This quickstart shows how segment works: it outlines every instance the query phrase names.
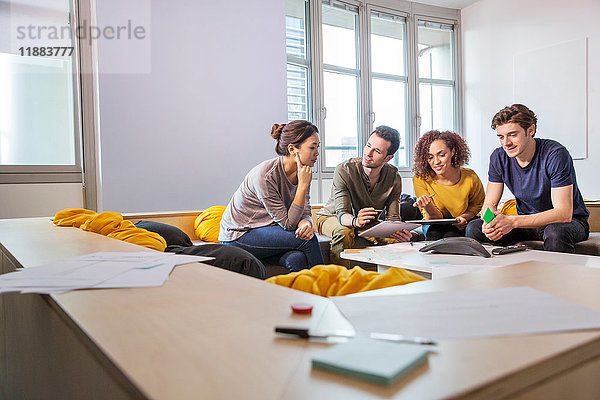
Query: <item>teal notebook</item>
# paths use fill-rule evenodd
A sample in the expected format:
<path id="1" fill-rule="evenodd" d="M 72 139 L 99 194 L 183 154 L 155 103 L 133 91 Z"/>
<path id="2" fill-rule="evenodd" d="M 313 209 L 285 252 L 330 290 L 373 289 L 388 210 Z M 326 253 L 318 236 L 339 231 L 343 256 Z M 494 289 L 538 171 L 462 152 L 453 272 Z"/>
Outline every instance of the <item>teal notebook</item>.
<path id="1" fill-rule="evenodd" d="M 415 367 L 426 361 L 428 356 L 428 349 L 418 345 L 371 339 L 356 338 L 344 343 L 336 345 L 312 357 L 312 366 L 319 368 L 385 385 L 391 384 Z"/>

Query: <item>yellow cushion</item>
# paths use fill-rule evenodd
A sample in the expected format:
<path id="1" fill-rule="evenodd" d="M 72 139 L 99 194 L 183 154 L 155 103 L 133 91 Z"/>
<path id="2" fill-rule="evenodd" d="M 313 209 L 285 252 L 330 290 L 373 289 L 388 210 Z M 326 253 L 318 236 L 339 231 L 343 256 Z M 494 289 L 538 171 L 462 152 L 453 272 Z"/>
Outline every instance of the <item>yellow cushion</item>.
<path id="1" fill-rule="evenodd" d="M 197 217 L 194 223 L 194 227 L 196 235 L 199 239 L 208 242 L 218 242 L 218 238 L 220 229 L 220 222 L 223 214 L 226 208 L 225 206 L 214 206 L 208 208 Z"/>
<path id="2" fill-rule="evenodd" d="M 103 212 L 94 216 L 93 216 L 86 221 L 80 228 L 84 230 L 89 231 L 100 234 L 106 236 L 112 232 L 119 228 L 120 224 L 123 222 L 123 218 L 121 214 L 114 212 Z"/>
<path id="3" fill-rule="evenodd" d="M 55 214 L 53 221 L 56 225 L 61 226 L 68 226 L 79 227 L 89 220 L 89 219 L 98 214 L 95 212 L 90 210 L 79 208 L 69 208 L 60 211 Z"/>
<path id="4" fill-rule="evenodd" d="M 157 233 L 148 231 L 147 229 L 138 228 L 130 221 L 122 221 L 118 228 L 108 234 L 108 237 L 124 241 L 160 251 L 164 251 L 167 245 L 165 239 Z"/>
<path id="5" fill-rule="evenodd" d="M 514 199 L 510 199 L 504 203 L 500 211 L 501 214 L 510 215 L 517 215 L 516 200 Z"/>
<path id="6" fill-rule="evenodd" d="M 130 221 L 124 221 L 121 213 L 111 212 L 104 212 L 99 214 L 93 211 L 79 208 L 71 208 L 57 212 L 53 220 L 54 223 L 59 226 L 71 226 L 113 238 L 160 251 L 164 251 L 166 247 L 166 242 L 163 237 L 156 233 L 148 231 L 144 229 L 138 228 Z"/>
<path id="7" fill-rule="evenodd" d="M 400 268 L 391 268 L 383 273 L 372 271 L 366 271 L 357 266 L 349 270 L 343 266 L 333 265 L 318 265 L 313 268 L 287 274 L 275 276 L 266 280 L 268 282 L 314 294 L 326 297 L 343 295 L 410 283 L 424 280 L 424 278 L 418 275 Z"/>

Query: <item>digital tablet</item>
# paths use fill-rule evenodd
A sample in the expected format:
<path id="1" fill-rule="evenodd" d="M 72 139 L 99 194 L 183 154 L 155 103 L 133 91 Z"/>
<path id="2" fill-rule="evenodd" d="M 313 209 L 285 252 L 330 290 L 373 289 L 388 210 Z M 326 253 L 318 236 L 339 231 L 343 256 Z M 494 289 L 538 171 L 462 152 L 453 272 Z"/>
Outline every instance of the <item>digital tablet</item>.
<path id="1" fill-rule="evenodd" d="M 383 221 L 377 225 L 362 232 L 358 236 L 365 237 L 375 237 L 386 238 L 391 237 L 392 233 L 406 229 L 409 231 L 415 229 L 421 224 L 413 222 L 387 221 Z"/>
<path id="2" fill-rule="evenodd" d="M 446 219 L 434 219 L 426 220 L 424 219 L 420 220 L 416 220 L 406 221 L 406 223 L 415 223 L 421 225 L 426 225 L 424 224 L 430 225 L 449 224 L 453 224 L 458 222 L 459 221 L 455 218 L 450 218 Z"/>

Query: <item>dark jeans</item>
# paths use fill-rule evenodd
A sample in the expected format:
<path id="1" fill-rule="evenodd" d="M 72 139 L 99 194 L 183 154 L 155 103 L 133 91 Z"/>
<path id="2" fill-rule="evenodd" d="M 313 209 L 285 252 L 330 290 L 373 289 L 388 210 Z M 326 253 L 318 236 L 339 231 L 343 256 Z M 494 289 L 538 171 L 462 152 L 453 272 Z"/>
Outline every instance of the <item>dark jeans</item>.
<path id="1" fill-rule="evenodd" d="M 458 237 L 465 236 L 465 229 L 461 230 L 454 226 L 450 224 L 423 225 L 423 231 L 425 235 L 425 240 L 431 241 L 435 241 L 447 237 Z"/>
<path id="2" fill-rule="evenodd" d="M 466 236 L 477 240 L 480 242 L 489 242 L 495 245 L 511 245 L 521 241 L 538 240 L 543 240 L 544 244 L 544 250 L 551 251 L 569 253 L 573 253 L 575 243 L 585 240 L 589 237 L 589 226 L 586 220 L 582 220 L 574 218 L 568 223 L 555 223 L 539 228 L 520 228 L 514 229 L 499 240 L 493 242 L 488 239 L 482 231 L 483 220 L 476 218 L 467 225 L 466 232 Z"/>
<path id="3" fill-rule="evenodd" d="M 207 244 L 194 246 L 188 235 L 177 227 L 158 222 L 150 221 L 138 221 L 134 225 L 139 228 L 145 229 L 149 231 L 157 233 L 163 237 L 168 245 L 164 252 L 172 252 L 177 254 L 196 255 L 216 258 L 214 260 L 205 262 L 206 264 L 262 279 L 266 278 L 266 271 L 264 265 L 253 255 L 241 249 L 219 244 Z"/>
<path id="4" fill-rule="evenodd" d="M 284 266 L 290 271 L 294 272 L 309 268 L 324 263 L 316 235 L 311 240 L 303 240 L 295 237 L 295 231 L 287 231 L 277 224 L 249 230 L 236 240 L 222 243 L 239 247 L 251 253 L 261 260 L 266 260 Z"/>
<path id="5" fill-rule="evenodd" d="M 264 266 L 261 261 L 247 251 L 236 247 L 219 244 L 204 244 L 193 246 L 184 246 L 172 245 L 167 247 L 165 252 L 170 252 L 178 254 L 195 255 L 202 256 L 213 257 L 216 259 L 202 262 L 216 267 L 262 279 L 266 279 L 266 271 Z"/>

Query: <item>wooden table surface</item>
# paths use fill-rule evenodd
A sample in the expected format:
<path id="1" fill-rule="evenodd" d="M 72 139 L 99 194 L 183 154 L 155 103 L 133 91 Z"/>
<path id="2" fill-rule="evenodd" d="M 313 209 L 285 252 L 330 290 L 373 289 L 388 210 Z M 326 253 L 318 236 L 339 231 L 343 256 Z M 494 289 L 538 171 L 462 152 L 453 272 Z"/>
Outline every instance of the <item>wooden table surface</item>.
<path id="1" fill-rule="evenodd" d="M 320 343 L 275 338 L 273 328 L 277 325 L 298 325 L 322 328 L 349 328 L 329 299 L 289 289 L 199 263 L 176 267 L 168 281 L 160 288 L 82 290 L 53 296 L 9 294 L 0 295 L 3 349 L 1 366 L 10 394 L 36 392 L 35 385 L 44 382 L 43 374 L 49 374 L 51 381 L 60 380 L 55 392 L 44 389 L 48 399 L 55 393 L 83 394 L 96 377 L 87 375 L 83 361 L 77 369 L 78 357 L 59 357 L 60 349 L 54 349 L 52 369 L 36 368 L 45 354 L 30 354 L 15 338 L 34 337 L 48 346 L 69 346 L 73 340 L 61 342 L 52 336 L 71 334 L 84 345 L 78 351 L 89 353 L 115 386 L 123 387 L 124 398 L 179 399 L 329 399 L 396 398 L 401 399 L 456 398 L 565 398 L 585 398 L 600 392 L 600 331 L 441 341 L 427 362 L 389 388 L 310 368 L 310 357 L 330 345 Z M 426 281 L 384 290 L 402 293 L 527 285 L 600 311 L 600 269 L 575 266 L 530 262 L 436 281 Z M 97 251 L 141 251 L 139 247 L 74 228 L 56 228 L 48 219 L 0 220 L 0 239 L 4 269 L 11 265 L 32 266 Z M 49 305 L 39 309 L 32 324 L 18 324 L 18 308 L 27 298 Z M 307 317 L 292 315 L 289 307 L 292 302 L 309 302 L 315 307 L 312 315 Z M 47 313 L 61 314 L 55 330 L 39 330 Z M 39 378 L 32 381 L 26 372 L 31 368 Z M 12 330 L 13 323 L 20 326 L 19 332 Z M 77 381 L 68 372 L 79 373 Z M 62 387 L 75 386 L 71 391 Z"/>

